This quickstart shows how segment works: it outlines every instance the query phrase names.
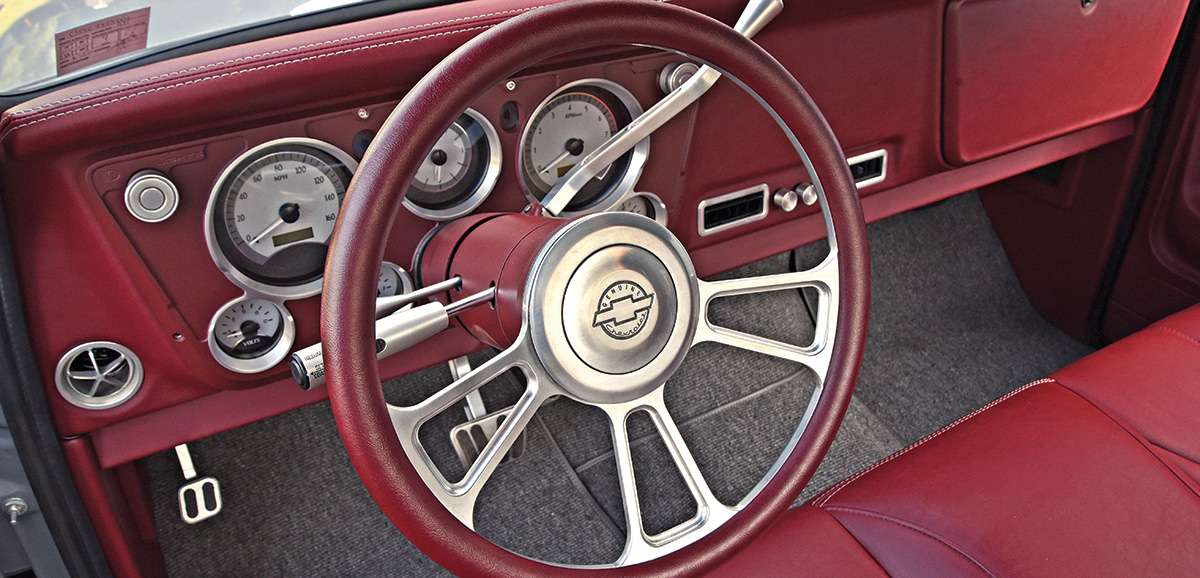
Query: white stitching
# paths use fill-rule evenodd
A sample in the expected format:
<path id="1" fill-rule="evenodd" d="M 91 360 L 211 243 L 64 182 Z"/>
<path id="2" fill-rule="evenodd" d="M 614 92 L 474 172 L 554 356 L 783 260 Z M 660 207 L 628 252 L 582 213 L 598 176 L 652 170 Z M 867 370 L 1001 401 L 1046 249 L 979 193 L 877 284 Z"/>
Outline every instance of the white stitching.
<path id="1" fill-rule="evenodd" d="M 940 429 L 928 436 L 875 464 L 861 471 L 831 488 L 816 498 L 813 503 L 818 507 L 822 507 L 842 489 L 851 483 L 879 467 L 935 438 L 954 427 L 974 417 L 1013 396 L 1029 388 L 1040 384 L 1054 382 L 1053 378 L 1043 378 L 1043 379 L 1027 384 Z"/>
<path id="2" fill-rule="evenodd" d="M 298 59 L 290 60 L 191 80 L 171 85 L 157 87 L 126 95 L 102 102 L 88 105 L 23 123 L 12 127 L 0 135 L 0 143 L 18 129 L 86 110 L 99 107 L 143 95 L 222 78 L 229 77 L 244 73 L 268 69 L 289 64 L 293 64 L 370 49 L 379 48 L 436 37 L 491 28 L 497 24 L 491 24 L 475 27 L 453 30 L 398 40 L 390 42 L 346 49 L 338 51 L 318 54 Z"/>
<path id="3" fill-rule="evenodd" d="M 378 36 L 461 22 L 530 11 L 545 6 L 540 5 L 529 7 L 495 12 L 452 19 L 350 36 L 338 39 L 285 48 L 277 50 L 170 72 L 120 84 L 65 98 L 33 107 L 12 112 L 0 120 L 0 125 L 9 118 L 54 107 L 59 104 L 80 100 L 103 93 L 160 79 L 247 61 L 279 54 Z"/>
<path id="4" fill-rule="evenodd" d="M 1159 329 L 1173 334 L 1186 340 L 1195 345 L 1200 345 L 1200 340 L 1199 340 L 1188 333 L 1171 326 L 1159 323 L 1161 324 L 1156 324 L 1151 327 L 1153 329 Z"/>
<path id="5" fill-rule="evenodd" d="M 4 141 L 9 135 L 18 129 L 63 116 L 117 102 L 137 96 L 239 74 L 369 49 L 385 47 L 413 41 L 494 27 L 497 23 L 431 34 L 315 55 L 227 73 L 195 79 L 180 83 L 150 89 L 48 116 L 4 129 L 4 125 L 12 119 L 23 114 L 52 107 L 58 104 L 79 100 L 116 89 L 140 84 L 151 80 L 184 74 L 194 71 L 276 54 L 396 32 L 484 18 L 532 11 L 550 5 L 541 5 L 477 15 L 359 35 L 296 47 L 282 49 L 258 55 L 172 72 L 95 91 L 0 116 L 0 142 Z M 673 0 L 653 0 L 657 2 L 669 3 Z"/>

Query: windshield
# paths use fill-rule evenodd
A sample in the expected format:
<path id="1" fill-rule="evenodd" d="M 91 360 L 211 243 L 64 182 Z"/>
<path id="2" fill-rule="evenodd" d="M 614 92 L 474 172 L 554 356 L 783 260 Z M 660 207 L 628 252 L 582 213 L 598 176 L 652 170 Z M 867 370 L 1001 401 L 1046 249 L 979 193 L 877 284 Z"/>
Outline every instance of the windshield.
<path id="1" fill-rule="evenodd" d="M 105 68 L 150 53 L 233 30 L 363 1 L 359 0 L 0 0 L 0 93 L 14 93 L 43 87 L 70 78 Z"/>

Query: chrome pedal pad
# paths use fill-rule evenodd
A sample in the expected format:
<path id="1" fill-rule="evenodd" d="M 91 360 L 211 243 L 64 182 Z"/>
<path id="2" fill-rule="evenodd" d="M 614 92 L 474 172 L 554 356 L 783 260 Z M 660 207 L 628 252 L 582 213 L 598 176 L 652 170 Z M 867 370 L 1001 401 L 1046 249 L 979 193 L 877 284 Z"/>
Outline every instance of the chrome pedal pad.
<path id="1" fill-rule="evenodd" d="M 187 524 L 194 524 L 212 517 L 218 514 L 222 507 L 222 501 L 219 482 L 211 476 L 194 480 L 183 485 L 178 491 L 181 517 Z"/>
<path id="2" fill-rule="evenodd" d="M 178 497 L 181 517 L 187 524 L 194 524 L 216 516 L 221 510 L 223 505 L 219 481 L 215 478 L 210 476 L 198 478 L 191 458 L 190 451 L 185 443 L 174 447 L 186 482 L 178 491 Z"/>
<path id="3" fill-rule="evenodd" d="M 450 439 L 461 464 L 468 470 L 486 447 L 512 409 L 511 407 L 488 414 L 479 390 L 475 390 L 465 396 L 465 410 L 467 421 L 451 429 Z M 449 367 L 452 378 L 457 381 L 471 372 L 471 364 L 466 356 L 449 361 Z M 522 431 L 500 463 L 502 464 L 519 457 L 523 454 L 525 445 L 525 432 Z"/>
<path id="4" fill-rule="evenodd" d="M 487 445 L 513 408 L 507 408 L 476 419 L 470 420 L 451 429 L 450 434 L 451 441 L 457 455 L 464 468 L 469 469 Z M 522 431 L 500 463 L 502 464 L 518 458 L 523 454 L 525 447 L 525 432 Z"/>

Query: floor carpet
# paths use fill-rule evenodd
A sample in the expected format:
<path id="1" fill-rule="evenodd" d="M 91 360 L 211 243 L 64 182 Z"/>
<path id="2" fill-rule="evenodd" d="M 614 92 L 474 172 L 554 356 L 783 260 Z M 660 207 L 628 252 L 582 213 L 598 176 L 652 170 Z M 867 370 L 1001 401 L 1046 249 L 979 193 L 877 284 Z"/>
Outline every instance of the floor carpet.
<path id="1" fill-rule="evenodd" d="M 801 500 L 996 398 L 1091 351 L 1042 321 L 1026 300 L 975 194 L 871 224 L 872 286 L 871 328 L 859 385 L 836 441 Z M 218 517 L 193 526 L 181 522 L 174 496 L 182 479 L 172 451 L 148 459 L 159 536 L 172 576 L 290 575 L 443 576 L 448 574 L 410 545 L 374 505 L 349 464 L 326 402 L 191 443 L 198 471 L 221 480 L 225 508 Z M 598 411 L 565 399 L 544 405 L 528 428 L 525 454 L 499 468 L 477 505 L 477 531 L 503 547 L 540 559 L 575 565 L 611 561 L 621 552 L 625 528 L 608 425 Z M 672 415 L 719 500 L 736 503 L 766 472 L 797 425 L 814 383 L 809 371 L 789 363 L 721 346 L 701 345 L 667 385 L 666 398 Z M 640 416 L 629 424 L 644 521 L 649 532 L 664 530 L 692 516 L 696 506 L 649 419 Z M 714 306 L 713 315 L 721 324 L 796 343 L 811 339 L 811 325 L 802 295 L 792 290 L 728 300 Z M 461 409 L 453 408 L 424 427 L 420 436 L 447 477 L 462 474 L 448 439 L 449 428 L 463 420 Z M 448 369 L 437 367 L 384 384 L 386 397 L 396 403 L 410 402 L 450 382 Z M 814 245 L 748 266 L 725 276 L 745 276 L 787 271 L 792 259 L 801 266 L 817 261 L 825 250 Z M 516 377 L 489 386 L 483 394 L 491 409 L 513 401 L 522 385 Z"/>

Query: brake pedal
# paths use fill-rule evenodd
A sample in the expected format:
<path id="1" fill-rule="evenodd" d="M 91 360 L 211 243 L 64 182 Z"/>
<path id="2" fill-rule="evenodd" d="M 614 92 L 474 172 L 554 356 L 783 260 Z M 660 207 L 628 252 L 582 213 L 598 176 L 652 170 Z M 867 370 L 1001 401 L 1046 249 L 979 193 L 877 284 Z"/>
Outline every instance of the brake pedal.
<path id="1" fill-rule="evenodd" d="M 469 469 L 498 430 L 504 420 L 512 411 L 513 407 L 487 414 L 480 392 L 476 390 L 467 395 L 465 411 L 468 421 L 451 429 L 450 434 L 451 441 L 457 455 L 464 468 Z M 449 362 L 452 378 L 457 380 L 471 371 L 469 360 L 464 356 Z M 500 463 L 502 464 L 520 457 L 523 453 L 525 445 L 525 432 L 522 431 Z"/>
<path id="2" fill-rule="evenodd" d="M 182 444 L 174 447 L 186 482 L 178 491 L 178 497 L 181 517 L 187 524 L 194 524 L 216 516 L 222 509 L 222 500 L 219 481 L 211 476 L 198 478 L 191 457 L 187 444 Z"/>
<path id="3" fill-rule="evenodd" d="M 461 424 L 452 428 L 450 435 L 455 451 L 464 467 L 469 469 L 513 409 L 510 407 Z M 507 453 L 501 460 L 501 465 L 518 458 L 523 454 L 525 443 L 525 432 L 522 431 Z"/>

